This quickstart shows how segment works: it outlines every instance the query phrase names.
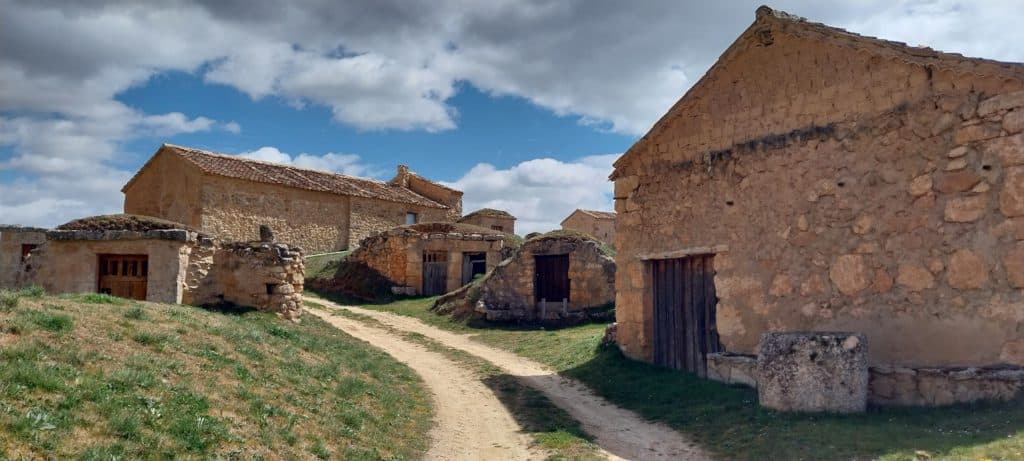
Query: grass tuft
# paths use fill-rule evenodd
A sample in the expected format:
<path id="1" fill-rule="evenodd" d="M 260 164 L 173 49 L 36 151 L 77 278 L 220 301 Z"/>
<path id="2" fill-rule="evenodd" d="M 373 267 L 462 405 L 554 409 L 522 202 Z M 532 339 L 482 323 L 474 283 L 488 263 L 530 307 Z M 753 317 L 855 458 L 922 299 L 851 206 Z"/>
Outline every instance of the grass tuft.
<path id="1" fill-rule="evenodd" d="M 58 333 L 64 333 L 72 330 L 74 324 L 73 320 L 70 316 L 62 314 L 56 314 L 44 311 L 30 311 L 24 314 L 28 321 L 34 325 L 45 330 Z"/>
<path id="2" fill-rule="evenodd" d="M 148 318 L 148 317 L 144 309 L 139 306 L 134 306 L 125 312 L 124 315 L 125 318 L 133 320 L 144 320 Z"/>

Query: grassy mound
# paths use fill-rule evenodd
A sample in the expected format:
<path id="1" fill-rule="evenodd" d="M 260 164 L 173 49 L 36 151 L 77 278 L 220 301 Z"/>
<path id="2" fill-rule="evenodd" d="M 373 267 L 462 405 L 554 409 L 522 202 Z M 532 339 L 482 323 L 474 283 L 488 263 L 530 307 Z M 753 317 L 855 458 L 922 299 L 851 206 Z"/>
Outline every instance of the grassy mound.
<path id="1" fill-rule="evenodd" d="M 310 459 L 417 459 L 427 449 L 430 418 L 429 396 L 409 368 L 309 315 L 298 325 L 265 313 L 253 312 L 231 315 L 191 307 L 136 302 L 95 294 L 52 298 L 37 292 L 5 292 L 0 307 L 0 459 Z"/>
<path id="2" fill-rule="evenodd" d="M 148 216 L 125 214 L 115 214 L 113 215 L 101 215 L 77 219 L 61 225 L 55 229 L 62 230 L 94 231 L 119 230 L 142 232 L 153 230 L 186 229 L 193 230 L 184 224 Z"/>

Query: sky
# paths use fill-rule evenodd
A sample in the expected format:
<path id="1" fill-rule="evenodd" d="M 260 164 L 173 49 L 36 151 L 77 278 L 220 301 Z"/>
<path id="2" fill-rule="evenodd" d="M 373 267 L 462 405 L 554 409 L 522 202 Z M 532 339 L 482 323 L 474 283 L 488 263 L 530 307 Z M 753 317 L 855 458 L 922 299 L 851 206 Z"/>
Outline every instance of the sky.
<path id="1" fill-rule="evenodd" d="M 739 1 L 495 0 L 342 0 L 103 1 L 0 0 L 0 223 L 51 226 L 84 216 L 122 211 L 121 187 L 164 142 L 387 181 L 401 162 L 419 174 L 463 190 L 465 211 L 486 207 L 505 209 L 517 216 L 517 233 L 551 230 L 575 208 L 612 210 L 610 165 L 665 113 L 753 20 L 758 2 Z M 1018 1 L 876 0 L 837 2 L 785 0 L 770 6 L 855 32 L 968 55 L 1013 62 L 1024 62 L 1024 10 Z"/>

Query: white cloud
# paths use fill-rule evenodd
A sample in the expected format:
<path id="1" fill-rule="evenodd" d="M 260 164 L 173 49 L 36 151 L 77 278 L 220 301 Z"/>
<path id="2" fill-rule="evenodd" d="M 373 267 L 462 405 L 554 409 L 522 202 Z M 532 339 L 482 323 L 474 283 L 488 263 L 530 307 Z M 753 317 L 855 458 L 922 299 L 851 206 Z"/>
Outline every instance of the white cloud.
<path id="1" fill-rule="evenodd" d="M 467 212 L 486 207 L 509 211 L 517 218 L 516 229 L 518 234 L 523 235 L 532 232 L 542 232 L 560 228 L 560 222 L 575 209 L 613 210 L 612 183 L 607 180 L 612 170 L 612 164 L 619 154 L 586 156 L 571 162 L 547 158 L 526 161 L 505 169 L 499 169 L 490 164 L 480 163 L 473 167 L 458 180 L 446 184 L 465 192 L 463 209 Z"/>
<path id="2" fill-rule="evenodd" d="M 245 152 L 238 154 L 243 157 L 269 162 L 293 165 L 299 167 L 354 176 L 361 176 L 367 174 L 369 170 L 366 166 L 360 163 L 360 157 L 355 154 L 328 153 L 321 155 L 302 153 L 294 156 L 283 152 L 274 147 L 265 146 L 253 151 Z"/>
<path id="3" fill-rule="evenodd" d="M 233 134 L 241 134 L 241 128 L 240 124 L 234 121 L 230 121 L 223 124 L 221 127 L 223 130 Z"/>

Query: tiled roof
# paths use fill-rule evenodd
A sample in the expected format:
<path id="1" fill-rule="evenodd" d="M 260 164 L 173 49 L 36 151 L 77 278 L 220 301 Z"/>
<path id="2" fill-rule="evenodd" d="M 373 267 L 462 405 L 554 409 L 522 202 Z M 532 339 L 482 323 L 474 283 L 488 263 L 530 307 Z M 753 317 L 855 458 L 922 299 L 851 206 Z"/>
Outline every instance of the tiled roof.
<path id="1" fill-rule="evenodd" d="M 196 166 L 205 173 L 220 176 L 268 184 L 272 184 L 301 189 L 350 196 L 369 198 L 434 208 L 448 208 L 443 205 L 403 187 L 379 181 L 249 159 L 237 156 L 221 154 L 188 147 L 164 144 L 158 152 L 165 151 L 178 155 Z M 147 166 L 143 166 L 139 173 L 128 182 L 122 191 L 126 190 Z"/>
<path id="2" fill-rule="evenodd" d="M 506 211 L 489 208 L 483 208 L 467 214 L 460 219 L 460 221 L 473 216 L 482 216 L 500 218 L 507 219 L 511 219 L 515 220 L 516 218 L 512 215 Z"/>
<path id="3" fill-rule="evenodd" d="M 616 213 L 614 212 L 591 210 L 578 209 L 577 211 L 598 219 L 616 219 Z"/>

